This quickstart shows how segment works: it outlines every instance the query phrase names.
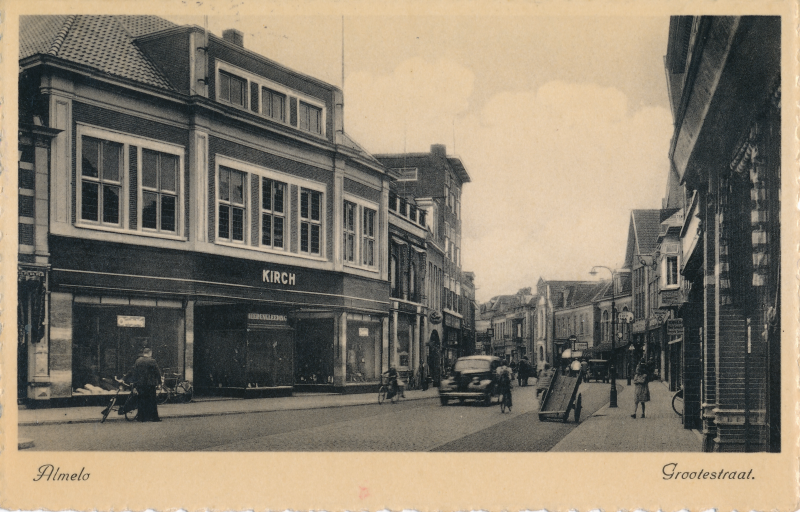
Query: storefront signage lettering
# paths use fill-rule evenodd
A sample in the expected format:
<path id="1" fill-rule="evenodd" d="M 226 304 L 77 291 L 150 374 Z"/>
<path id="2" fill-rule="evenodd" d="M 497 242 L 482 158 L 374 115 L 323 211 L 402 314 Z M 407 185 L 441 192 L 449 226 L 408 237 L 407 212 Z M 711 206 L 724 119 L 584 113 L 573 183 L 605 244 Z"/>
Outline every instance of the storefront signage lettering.
<path id="1" fill-rule="evenodd" d="M 296 276 L 294 273 L 274 271 L 272 270 L 263 270 L 262 275 L 262 279 L 265 283 L 289 285 L 294 286 L 296 283 Z"/>
<path id="2" fill-rule="evenodd" d="M 145 317 L 141 316 L 129 316 L 117 315 L 117 327 L 145 328 Z"/>
<path id="3" fill-rule="evenodd" d="M 459 318 L 449 315 L 445 315 L 445 325 L 449 327 L 457 328 L 461 328 L 461 323 Z"/>
<path id="4" fill-rule="evenodd" d="M 369 329 L 365 327 L 360 327 L 359 330 L 359 337 L 368 337 L 369 335 Z"/>
<path id="5" fill-rule="evenodd" d="M 267 314 L 255 313 L 248 313 L 248 320 L 258 321 L 279 322 L 287 322 L 287 318 L 286 315 Z"/>
<path id="6" fill-rule="evenodd" d="M 667 334 L 670 336 L 683 336 L 683 318 L 677 319 L 671 319 L 667 321 Z"/>

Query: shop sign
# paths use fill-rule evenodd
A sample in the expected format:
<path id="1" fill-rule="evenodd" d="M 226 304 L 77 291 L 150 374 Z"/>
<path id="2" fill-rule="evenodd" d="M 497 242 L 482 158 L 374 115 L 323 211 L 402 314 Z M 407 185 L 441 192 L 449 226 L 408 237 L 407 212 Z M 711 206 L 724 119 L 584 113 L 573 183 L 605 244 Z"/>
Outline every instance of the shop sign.
<path id="1" fill-rule="evenodd" d="M 441 314 L 437 311 L 432 311 L 429 315 L 429 319 L 430 323 L 435 325 L 440 323 L 442 322 L 442 318 Z"/>
<path id="2" fill-rule="evenodd" d="M 629 323 L 633 321 L 634 317 L 633 313 L 629 311 L 621 311 L 623 312 L 618 312 L 617 316 L 619 321 L 622 323 Z"/>
<path id="3" fill-rule="evenodd" d="M 145 328 L 145 317 L 141 316 L 129 316 L 117 315 L 117 326 L 120 327 L 141 328 Z"/>
<path id="4" fill-rule="evenodd" d="M 581 351 L 589 350 L 588 349 L 588 342 L 577 342 L 575 343 L 574 344 L 574 350 Z"/>
<path id="5" fill-rule="evenodd" d="M 264 326 L 268 325 L 285 324 L 287 323 L 287 315 L 256 313 L 251 312 L 248 315 L 248 327 Z"/>
<path id="6" fill-rule="evenodd" d="M 296 274 L 288 272 L 282 272 L 264 269 L 262 272 L 262 280 L 264 283 L 288 285 L 293 286 L 296 284 Z"/>
<path id="7" fill-rule="evenodd" d="M 635 333 L 640 333 L 645 331 L 646 329 L 646 320 L 640 320 L 633 323 L 632 331 Z"/>
<path id="8" fill-rule="evenodd" d="M 667 334 L 670 336 L 682 336 L 684 330 L 683 321 L 682 317 L 677 319 L 671 319 L 667 321 Z"/>
<path id="9" fill-rule="evenodd" d="M 369 328 L 365 327 L 359 327 L 358 331 L 359 335 L 359 337 L 368 337 L 369 335 Z"/>

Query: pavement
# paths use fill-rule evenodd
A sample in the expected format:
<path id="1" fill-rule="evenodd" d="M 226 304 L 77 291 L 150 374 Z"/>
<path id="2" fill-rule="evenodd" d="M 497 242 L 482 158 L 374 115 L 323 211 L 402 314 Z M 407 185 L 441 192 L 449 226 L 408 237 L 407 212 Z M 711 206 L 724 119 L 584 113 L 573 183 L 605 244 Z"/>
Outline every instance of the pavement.
<path id="1" fill-rule="evenodd" d="M 634 407 L 634 385 L 627 386 L 625 380 L 617 380 L 618 398 L 618 408 L 610 408 L 607 404 L 592 415 L 582 420 L 579 426 L 573 430 L 554 446 L 551 451 L 568 452 L 702 452 L 702 437 L 698 431 L 684 429 L 679 416 L 671 408 L 672 394 L 665 383 L 656 381 L 649 384 L 651 400 L 646 404 L 646 417 L 641 419 L 641 406 L 635 419 L 631 418 Z"/>
<path id="2" fill-rule="evenodd" d="M 377 393 L 350 394 L 320 393 L 298 393 L 293 396 L 251 399 L 231 398 L 196 398 L 190 403 L 180 403 L 159 405 L 158 409 L 160 418 L 217 416 L 222 415 L 291 410 L 318 409 L 334 407 L 345 407 L 377 403 Z M 100 422 L 102 406 L 76 407 L 19 409 L 18 426 L 32 426 L 46 424 L 62 424 Z M 438 398 L 438 389 L 432 387 L 427 390 L 405 390 L 405 397 L 399 400 L 418 400 Z M 121 421 L 124 417 L 112 412 L 106 421 Z M 392 407 L 387 401 L 386 406 Z"/>

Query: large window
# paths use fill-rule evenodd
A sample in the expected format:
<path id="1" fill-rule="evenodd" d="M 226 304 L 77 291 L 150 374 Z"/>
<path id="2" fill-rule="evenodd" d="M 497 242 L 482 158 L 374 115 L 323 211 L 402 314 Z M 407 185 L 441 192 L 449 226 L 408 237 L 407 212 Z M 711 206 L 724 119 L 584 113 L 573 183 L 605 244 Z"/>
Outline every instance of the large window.
<path id="1" fill-rule="evenodd" d="M 300 101 L 299 104 L 299 126 L 302 130 L 317 134 L 322 134 L 322 124 L 321 120 L 322 116 L 322 109 L 307 103 Z"/>
<path id="2" fill-rule="evenodd" d="M 142 154 L 142 225 L 143 229 L 172 233 L 176 232 L 176 218 L 178 194 L 178 160 L 177 156 L 165 153 L 143 149 Z"/>
<path id="3" fill-rule="evenodd" d="M 238 106 L 246 107 L 247 80 L 224 71 L 219 71 L 218 96 L 220 100 Z"/>
<path id="4" fill-rule="evenodd" d="M 665 264 L 664 268 L 665 276 L 665 286 L 678 286 L 678 256 L 667 256 L 665 259 Z"/>
<path id="5" fill-rule="evenodd" d="M 316 255 L 320 255 L 321 219 L 321 209 L 322 193 L 302 187 L 300 195 L 300 215 L 301 219 L 300 228 L 300 252 Z"/>
<path id="6" fill-rule="evenodd" d="M 357 205 L 348 201 L 344 201 L 343 222 L 343 253 L 344 261 L 349 262 L 355 262 L 356 240 L 356 219 Z"/>
<path id="7" fill-rule="evenodd" d="M 78 123 L 76 138 L 76 151 L 80 158 L 76 161 L 76 225 L 81 226 L 158 237 L 174 238 L 182 234 L 182 222 L 181 207 L 184 195 L 182 188 L 184 147 Z"/>
<path id="8" fill-rule="evenodd" d="M 286 100 L 286 95 L 264 87 L 261 88 L 262 114 L 273 119 L 285 122 Z"/>
<path id="9" fill-rule="evenodd" d="M 245 173 L 225 167 L 220 167 L 219 178 L 219 194 L 218 235 L 220 239 L 236 242 L 243 242 L 245 238 L 245 214 L 246 210 L 245 199 Z"/>
<path id="10" fill-rule="evenodd" d="M 270 247 L 277 249 L 285 249 L 284 237 L 285 229 L 285 208 L 286 184 L 262 176 L 261 181 L 261 246 Z"/>
<path id="11" fill-rule="evenodd" d="M 82 140 L 81 183 L 81 220 L 108 225 L 117 226 L 121 225 L 121 210 L 120 206 L 122 183 L 122 156 L 123 144 L 84 136 Z"/>

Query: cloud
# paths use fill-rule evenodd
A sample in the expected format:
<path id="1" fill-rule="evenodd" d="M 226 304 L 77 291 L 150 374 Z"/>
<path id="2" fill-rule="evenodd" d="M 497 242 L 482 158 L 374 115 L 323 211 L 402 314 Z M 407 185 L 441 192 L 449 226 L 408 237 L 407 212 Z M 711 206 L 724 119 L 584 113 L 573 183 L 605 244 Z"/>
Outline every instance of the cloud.
<path id="1" fill-rule="evenodd" d="M 585 279 L 592 265 L 620 265 L 624 254 L 631 208 L 659 208 L 665 187 L 668 165 L 667 152 L 672 129 L 670 112 L 665 108 L 632 106 L 621 89 L 589 83 L 549 81 L 532 90 L 502 92 L 490 98 L 479 110 L 470 101 L 475 78 L 471 70 L 445 59 L 432 62 L 417 58 L 405 61 L 386 76 L 361 73 L 348 79 L 346 103 L 346 129 L 371 152 L 427 151 L 432 143 L 446 143 L 450 152 L 455 133 L 456 152 L 462 158 L 473 181 L 464 187 L 462 242 L 464 269 L 476 272 L 479 301 L 535 284 L 540 276 L 553 279 Z"/>

